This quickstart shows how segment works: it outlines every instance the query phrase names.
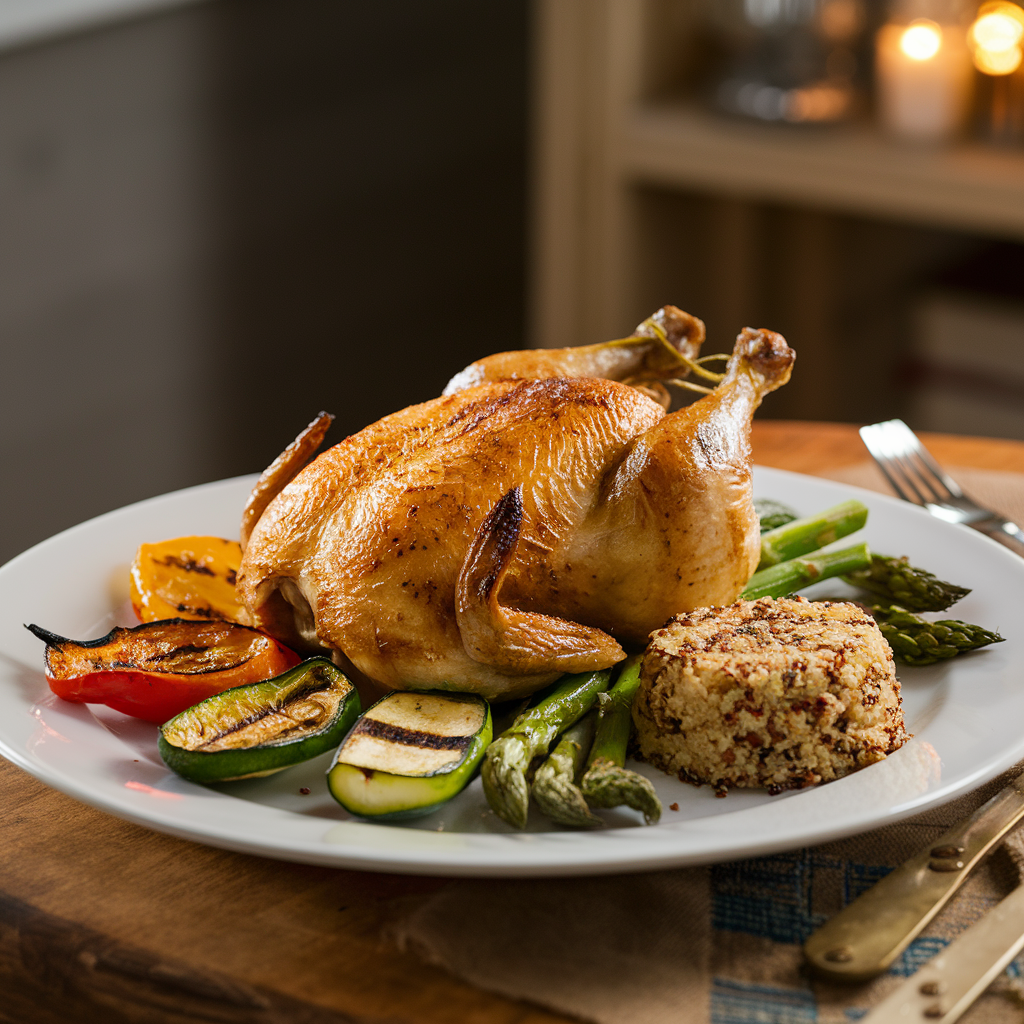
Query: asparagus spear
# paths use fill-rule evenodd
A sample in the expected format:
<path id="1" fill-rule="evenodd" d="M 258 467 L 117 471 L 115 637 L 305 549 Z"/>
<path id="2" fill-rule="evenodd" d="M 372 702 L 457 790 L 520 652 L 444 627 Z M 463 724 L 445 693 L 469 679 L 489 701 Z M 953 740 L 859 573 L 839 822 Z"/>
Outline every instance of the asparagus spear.
<path id="1" fill-rule="evenodd" d="M 931 573 L 910 565 L 907 557 L 895 558 L 876 554 L 872 556 L 871 564 L 866 568 L 843 576 L 846 582 L 877 594 L 907 609 L 918 611 L 943 611 L 971 592 L 970 590 L 938 579 Z"/>
<path id="2" fill-rule="evenodd" d="M 642 656 L 636 655 L 627 660 L 617 681 L 610 691 L 599 696 L 601 715 L 580 788 L 587 802 L 594 807 L 611 808 L 625 804 L 643 813 L 647 824 L 654 824 L 660 819 L 662 807 L 652 784 L 646 777 L 624 768 L 627 746 L 632 725 L 631 706 L 638 688 Z"/>
<path id="3" fill-rule="evenodd" d="M 867 520 L 868 508 L 855 499 L 841 503 L 815 516 L 798 519 L 761 534 L 761 559 L 758 567 L 759 571 L 782 562 L 817 550 L 862 528 Z"/>
<path id="4" fill-rule="evenodd" d="M 743 599 L 752 600 L 763 597 L 782 597 L 821 580 L 854 572 L 867 566 L 870 562 L 870 554 L 867 544 L 862 543 L 836 552 L 823 553 L 807 558 L 794 558 L 755 573 L 748 582 L 741 595 Z"/>
<path id="5" fill-rule="evenodd" d="M 594 708 L 563 734 L 554 750 L 536 773 L 531 793 L 541 811 L 556 822 L 576 827 L 593 827 L 603 825 L 602 821 L 591 812 L 576 782 L 594 738 L 597 714 Z"/>
<path id="6" fill-rule="evenodd" d="M 558 683 L 552 692 L 535 706 L 523 712 L 509 728 L 488 748 L 481 770 L 484 791 L 490 806 L 500 817 L 515 827 L 522 828 L 526 825 L 529 797 L 526 773 L 534 757 L 545 754 L 558 734 L 576 722 L 594 706 L 598 694 L 608 689 L 611 670 L 567 676 Z"/>
<path id="7" fill-rule="evenodd" d="M 799 519 L 797 512 L 784 504 L 772 499 L 755 499 L 753 503 L 755 512 L 758 517 L 761 531 L 763 533 Z"/>
<path id="8" fill-rule="evenodd" d="M 975 625 L 956 620 L 942 620 L 930 622 L 896 604 L 881 603 L 868 606 L 881 631 L 897 656 L 910 665 L 927 665 L 1004 640 L 999 634 Z"/>

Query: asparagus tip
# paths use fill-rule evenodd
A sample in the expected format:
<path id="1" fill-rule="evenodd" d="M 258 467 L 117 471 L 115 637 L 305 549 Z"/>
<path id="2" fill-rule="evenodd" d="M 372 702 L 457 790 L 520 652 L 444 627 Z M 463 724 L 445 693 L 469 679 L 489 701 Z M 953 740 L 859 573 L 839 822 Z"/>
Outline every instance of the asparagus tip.
<path id="1" fill-rule="evenodd" d="M 518 737 L 512 736 L 498 739 L 488 748 L 481 770 L 484 792 L 491 809 L 506 822 L 516 828 L 525 828 L 527 821 L 529 794 L 521 757 L 525 749 Z"/>
<path id="2" fill-rule="evenodd" d="M 603 821 L 591 812 L 580 790 L 568 779 L 546 766 L 538 770 L 532 789 L 532 794 L 538 806 L 545 815 L 561 824 L 578 827 L 598 827 L 604 825 Z"/>
<path id="3" fill-rule="evenodd" d="M 643 813 L 647 825 L 658 823 L 662 810 L 661 803 L 650 780 L 637 773 L 619 766 L 605 759 L 599 759 L 588 770 L 581 783 L 581 789 L 588 803 L 595 807 L 610 808 L 625 805 Z"/>

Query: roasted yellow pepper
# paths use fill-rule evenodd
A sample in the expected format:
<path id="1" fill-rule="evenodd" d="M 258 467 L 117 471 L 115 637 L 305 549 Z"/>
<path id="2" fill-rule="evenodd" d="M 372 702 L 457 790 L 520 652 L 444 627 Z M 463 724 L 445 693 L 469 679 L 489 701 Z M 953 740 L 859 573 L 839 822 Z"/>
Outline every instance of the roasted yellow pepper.
<path id="1" fill-rule="evenodd" d="M 136 614 L 143 623 L 173 618 L 239 620 L 241 608 L 235 594 L 235 580 L 241 559 L 241 548 L 237 542 L 215 537 L 191 536 L 140 546 L 131 567 L 131 601 Z"/>

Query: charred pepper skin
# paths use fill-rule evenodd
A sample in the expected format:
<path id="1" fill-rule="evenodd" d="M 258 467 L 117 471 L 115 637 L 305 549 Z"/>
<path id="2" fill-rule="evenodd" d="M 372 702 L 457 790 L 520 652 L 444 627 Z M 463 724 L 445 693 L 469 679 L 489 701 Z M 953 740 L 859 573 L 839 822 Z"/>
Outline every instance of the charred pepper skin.
<path id="1" fill-rule="evenodd" d="M 127 715 L 160 724 L 207 698 L 236 686 L 269 679 L 297 665 L 301 659 L 291 650 L 257 630 L 224 621 L 168 619 L 129 628 L 116 627 L 98 640 L 79 642 L 54 634 L 34 624 L 25 627 L 46 643 L 45 664 L 49 686 L 56 695 L 71 702 L 104 704 Z"/>

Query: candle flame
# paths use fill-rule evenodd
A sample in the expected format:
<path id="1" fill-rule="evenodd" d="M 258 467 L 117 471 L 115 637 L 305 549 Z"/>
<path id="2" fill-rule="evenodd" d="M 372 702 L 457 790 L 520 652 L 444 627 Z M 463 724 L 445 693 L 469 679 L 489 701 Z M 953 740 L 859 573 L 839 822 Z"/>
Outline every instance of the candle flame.
<path id="1" fill-rule="evenodd" d="M 926 61 L 931 59 L 939 52 L 942 42 L 942 28 L 936 23 L 927 19 L 919 19 L 912 22 L 903 32 L 900 37 L 899 44 L 901 51 L 909 58 L 916 61 Z"/>
<path id="2" fill-rule="evenodd" d="M 1011 74 L 1021 65 L 1024 54 L 1021 44 L 1024 39 L 1024 11 L 1016 4 L 997 0 L 993 2 L 983 4 L 969 34 L 975 66 L 983 73 L 994 76 Z"/>

